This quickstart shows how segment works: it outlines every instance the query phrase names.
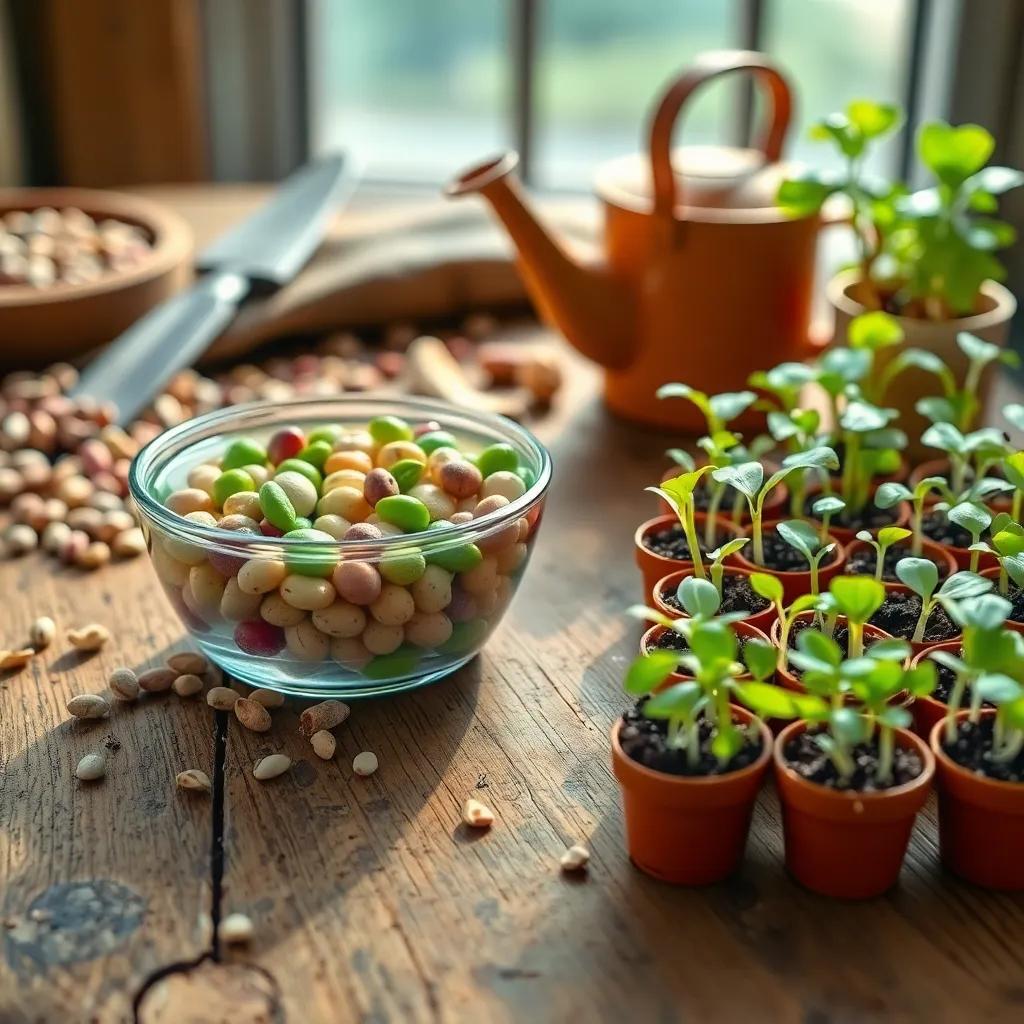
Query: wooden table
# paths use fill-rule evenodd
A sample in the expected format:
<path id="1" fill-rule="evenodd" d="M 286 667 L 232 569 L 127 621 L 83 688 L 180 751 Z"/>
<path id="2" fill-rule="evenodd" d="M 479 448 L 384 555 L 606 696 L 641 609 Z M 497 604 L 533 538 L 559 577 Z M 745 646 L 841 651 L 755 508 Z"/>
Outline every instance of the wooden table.
<path id="1" fill-rule="evenodd" d="M 139 1020 L 172 1024 L 196 1022 L 643 1021 L 1021 1021 L 1024 1017 L 1024 899 L 972 889 L 939 868 L 934 803 L 920 817 L 898 889 L 876 901 L 845 905 L 804 892 L 784 873 L 778 803 L 770 786 L 758 802 L 743 870 L 729 882 L 696 891 L 662 885 L 634 870 L 625 853 L 619 793 L 609 763 L 608 730 L 627 703 L 619 688 L 640 630 L 622 611 L 641 596 L 630 535 L 654 503 L 641 489 L 659 474 L 668 438 L 613 421 L 599 405 L 596 372 L 567 354 L 570 385 L 553 414 L 535 426 L 557 465 L 545 522 L 521 592 L 484 654 L 447 681 L 407 696 L 358 704 L 338 735 L 338 759 L 320 763 L 297 731 L 298 705 L 275 712 L 272 733 L 253 735 L 200 701 L 151 696 L 96 723 L 69 721 L 64 704 L 76 692 L 101 692 L 112 667 L 156 665 L 187 641 L 144 559 L 85 576 L 35 557 L 0 565 L 6 612 L 0 646 L 20 643 L 33 616 L 51 614 L 63 628 L 97 619 L 113 628 L 116 639 L 94 657 L 78 657 L 60 640 L 26 669 L 0 680 L 0 1022 L 128 1022 L 146 985 Z M 211 945 L 210 920 L 240 910 L 255 920 L 256 937 L 242 953 Z M 460 822 L 461 803 L 473 792 L 495 810 L 497 821 L 487 834 L 470 833 Z M 79 784 L 72 773 L 82 754 L 103 744 L 110 749 L 106 780 Z M 252 779 L 253 762 L 275 750 L 298 761 L 290 773 L 267 785 Z M 213 797 L 176 792 L 174 774 L 188 766 L 206 770 L 218 785 Z M 585 842 L 593 856 L 585 879 L 560 875 L 557 858 L 573 842 Z M 377 752 L 381 769 L 371 778 L 353 777 L 351 759 L 363 749 Z"/>

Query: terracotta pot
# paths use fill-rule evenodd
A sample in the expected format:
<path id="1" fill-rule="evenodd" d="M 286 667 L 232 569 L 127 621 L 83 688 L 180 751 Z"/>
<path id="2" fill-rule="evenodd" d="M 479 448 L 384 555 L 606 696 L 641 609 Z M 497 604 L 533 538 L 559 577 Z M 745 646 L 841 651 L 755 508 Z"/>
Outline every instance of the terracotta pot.
<path id="1" fill-rule="evenodd" d="M 743 854 L 755 800 L 764 778 L 772 751 L 772 737 L 764 723 L 758 722 L 763 751 L 754 763 L 743 769 L 723 775 L 691 778 L 668 775 L 648 769 L 623 754 L 618 737 L 621 721 L 614 722 L 611 733 L 613 771 L 622 788 L 628 848 L 633 863 L 644 872 L 663 881 L 687 885 L 707 885 L 721 880 L 736 871 Z M 743 708 L 733 708 L 734 721 L 748 723 L 755 717 Z"/>
<path id="2" fill-rule="evenodd" d="M 752 549 L 750 545 L 734 555 L 737 566 L 752 572 L 762 572 L 775 577 L 782 583 L 785 603 L 789 604 L 797 597 L 810 592 L 811 578 L 810 571 L 778 571 L 759 566 L 750 559 L 744 556 L 744 551 Z M 845 553 L 842 545 L 834 534 L 830 532 L 829 539 L 837 542 L 831 560 L 827 560 L 819 567 L 818 578 L 820 591 L 827 590 L 829 581 L 840 573 L 845 563 Z M 774 531 L 776 521 L 762 523 L 762 529 L 765 536 Z M 749 527 L 743 535 L 750 536 Z"/>
<path id="3" fill-rule="evenodd" d="M 774 517 L 782 512 L 789 498 L 789 492 L 784 482 L 777 485 L 765 501 L 763 516 Z M 779 468 L 779 464 L 763 459 L 761 461 L 766 479 Z M 750 522 L 749 507 L 744 499 L 738 521 L 742 525 Z M 668 468 L 661 478 L 661 483 L 678 475 L 682 470 L 674 466 Z M 720 518 L 733 522 L 731 506 L 724 506 L 719 509 Z M 659 511 L 663 514 L 675 514 L 672 509 L 665 500 L 659 498 Z M 698 467 L 707 463 L 703 460 L 695 456 L 695 463 Z"/>
<path id="4" fill-rule="evenodd" d="M 981 570 L 980 576 L 994 580 L 995 592 L 998 593 L 998 585 L 1001 569 L 997 566 Z M 1006 620 L 1005 625 L 1007 628 L 1020 633 L 1024 633 L 1024 622 L 1023 622 L 1011 618 Z"/>
<path id="5" fill-rule="evenodd" d="M 651 595 L 654 607 L 671 617 L 678 618 L 687 618 L 686 613 L 674 608 L 663 600 L 661 596 L 665 591 L 674 593 L 683 580 L 693 575 L 692 568 L 672 573 L 664 577 L 656 583 Z M 751 614 L 741 622 L 755 627 L 763 632 L 767 632 L 776 618 L 776 612 L 773 604 L 760 612 Z M 726 566 L 724 576 L 751 576 L 751 570 Z"/>
<path id="6" fill-rule="evenodd" d="M 934 542 L 922 538 L 922 556 L 929 559 L 940 566 L 945 566 L 947 576 L 956 572 L 959 568 L 955 558 L 948 551 L 945 547 Z M 854 554 L 863 550 L 870 550 L 870 545 L 866 542 L 855 539 L 846 545 L 845 552 L 848 563 Z M 908 592 L 909 588 L 898 581 L 892 581 L 882 580 L 883 585 L 889 592 Z M 908 558 L 910 554 L 910 544 L 909 540 L 901 546 L 906 548 Z"/>
<path id="7" fill-rule="evenodd" d="M 896 730 L 897 746 L 917 748 L 924 765 L 922 773 L 912 781 L 885 791 L 869 792 L 841 792 L 804 780 L 786 763 L 783 752 L 787 743 L 806 729 L 806 722 L 793 722 L 778 737 L 774 752 L 774 769 L 782 811 L 787 868 L 800 884 L 815 892 L 838 899 L 864 900 L 884 893 L 897 882 L 915 818 L 927 798 L 936 762 L 925 742 L 906 730 Z"/>
<path id="8" fill-rule="evenodd" d="M 745 621 L 741 621 L 733 624 L 736 633 L 748 639 L 757 639 L 769 644 L 767 633 Z M 655 649 L 653 641 L 665 631 L 666 627 L 655 625 L 645 631 L 641 638 L 639 648 L 641 654 L 646 654 Z M 694 678 L 690 674 L 673 672 L 659 689 L 663 689 L 676 683 L 685 681 Z M 750 678 L 748 673 L 738 678 Z"/>
<path id="9" fill-rule="evenodd" d="M 661 532 L 678 522 L 676 514 L 658 516 L 647 520 L 638 527 L 634 535 L 635 557 L 636 563 L 643 576 L 644 601 L 648 601 L 655 585 L 662 577 L 678 570 L 692 567 L 692 561 L 672 559 L 654 553 L 643 544 L 643 537 Z M 719 520 L 720 532 L 735 536 L 742 536 L 743 530 L 724 520 Z M 703 513 L 697 512 L 695 516 L 699 535 L 702 531 L 707 518 Z M 729 556 L 725 562 L 726 566 L 734 564 L 736 556 Z"/>
<path id="10" fill-rule="evenodd" d="M 942 749 L 942 722 L 934 726 L 930 735 L 930 744 L 937 766 L 937 786 L 939 794 L 939 825 L 941 858 L 945 867 L 971 883 L 989 888 L 1014 891 L 1024 889 L 1024 784 L 996 781 L 975 773 L 957 764 Z M 982 710 L 982 717 L 994 716 L 994 710 Z M 957 718 L 965 718 L 968 711 L 961 711 Z"/>
<path id="11" fill-rule="evenodd" d="M 915 699 L 910 709 L 914 719 L 913 726 L 914 732 L 924 740 L 928 740 L 935 725 L 944 719 L 949 705 L 931 696 L 923 696 Z M 910 664 L 915 667 L 933 651 L 946 651 L 958 656 L 962 648 L 962 638 L 950 641 L 929 645 L 923 650 L 916 653 Z"/>
<path id="12" fill-rule="evenodd" d="M 1003 346 L 1007 340 L 1010 322 L 1016 309 L 1016 301 L 1006 287 L 988 280 L 981 287 L 977 314 L 943 322 L 937 322 L 906 317 L 897 317 L 905 335 L 905 345 L 881 350 L 876 355 L 880 368 L 905 347 L 919 347 L 935 353 L 951 368 L 957 380 L 964 380 L 968 362 L 955 343 L 960 331 L 967 331 L 991 343 Z M 915 403 L 922 397 L 938 394 L 940 389 L 934 376 L 914 367 L 900 375 L 885 397 L 885 405 L 900 410 L 899 426 L 907 432 L 909 444 L 906 454 L 913 461 L 934 458 L 934 450 L 920 444 L 919 438 L 929 423 L 915 411 Z M 856 271 L 848 271 L 835 276 L 826 288 L 835 316 L 833 344 L 846 344 L 849 321 L 867 310 L 855 297 L 859 276 Z M 990 366 L 983 375 L 980 391 L 983 409 L 978 422 L 984 422 L 984 412 L 994 375 Z"/>
<path id="13" fill-rule="evenodd" d="M 787 688 L 796 692 L 805 692 L 805 688 L 798 678 L 786 667 L 777 669 L 776 676 L 777 682 Z M 864 624 L 864 638 L 873 638 L 878 640 L 891 639 L 890 634 L 870 624 Z M 782 624 L 777 618 L 770 628 L 769 635 L 770 641 L 777 649 L 780 645 Z M 815 612 L 809 611 L 797 615 L 797 621 L 807 621 L 814 617 Z M 837 616 L 837 627 L 847 624 L 844 616 Z"/>

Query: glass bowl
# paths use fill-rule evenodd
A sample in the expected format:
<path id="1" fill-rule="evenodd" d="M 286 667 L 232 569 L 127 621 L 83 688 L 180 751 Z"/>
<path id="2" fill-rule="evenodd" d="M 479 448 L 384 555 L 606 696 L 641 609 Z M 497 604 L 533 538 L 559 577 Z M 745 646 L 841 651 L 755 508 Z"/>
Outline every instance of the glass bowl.
<path id="1" fill-rule="evenodd" d="M 130 491 L 137 505 L 153 564 L 168 598 L 201 651 L 226 672 L 247 683 L 299 696 L 353 698 L 394 693 L 430 683 L 451 673 L 475 656 L 503 615 L 528 565 L 552 471 L 549 454 L 528 431 L 504 417 L 463 411 L 440 401 L 361 396 L 241 405 L 204 415 L 166 431 L 137 454 L 130 472 Z M 460 449 L 472 453 L 500 441 L 514 447 L 529 485 L 523 495 L 496 511 L 447 529 L 365 540 L 312 541 L 240 533 L 195 523 L 172 512 L 162 503 L 174 491 L 186 487 L 190 469 L 219 457 L 232 439 L 242 435 L 264 440 L 286 424 L 308 429 L 330 424 L 363 429 L 372 417 L 395 415 L 413 423 L 432 420 L 456 436 Z M 378 622 L 373 608 L 355 606 L 335 596 L 329 610 L 306 611 L 290 606 L 281 596 L 297 565 L 331 584 L 337 563 L 358 561 L 387 572 L 414 548 L 421 552 L 429 571 L 421 579 L 406 583 L 386 624 Z M 242 578 L 251 591 L 250 577 L 285 578 L 275 590 L 243 595 L 237 576 L 247 562 L 272 563 L 248 568 Z M 468 550 L 478 564 L 459 571 Z M 414 607 L 413 619 L 394 624 Z M 482 558 L 466 546 L 478 547 Z"/>

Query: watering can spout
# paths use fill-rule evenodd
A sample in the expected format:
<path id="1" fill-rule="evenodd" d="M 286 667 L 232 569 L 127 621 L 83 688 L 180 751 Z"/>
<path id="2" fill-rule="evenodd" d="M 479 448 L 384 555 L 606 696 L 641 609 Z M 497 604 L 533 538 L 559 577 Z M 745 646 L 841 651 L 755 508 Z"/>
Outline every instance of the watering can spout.
<path id="1" fill-rule="evenodd" d="M 589 358 L 606 367 L 619 369 L 629 361 L 630 351 L 628 340 L 632 331 L 630 300 L 624 287 L 601 264 L 577 262 L 537 219 L 527 204 L 515 172 L 518 161 L 517 153 L 509 153 L 475 166 L 457 177 L 446 187 L 445 194 L 451 198 L 479 192 L 490 203 L 517 248 L 520 268 L 528 291 L 545 316 L 559 328 L 572 345 Z"/>

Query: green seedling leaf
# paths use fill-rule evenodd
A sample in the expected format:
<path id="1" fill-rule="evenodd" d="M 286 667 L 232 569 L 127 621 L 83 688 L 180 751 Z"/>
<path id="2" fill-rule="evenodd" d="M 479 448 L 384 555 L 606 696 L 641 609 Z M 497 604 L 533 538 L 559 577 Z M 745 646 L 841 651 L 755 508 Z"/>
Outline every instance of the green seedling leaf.
<path id="1" fill-rule="evenodd" d="M 875 503 L 878 508 L 887 509 L 905 500 L 910 500 L 914 497 L 912 493 L 903 483 L 893 482 L 885 482 L 879 486 L 875 494 Z"/>
<path id="2" fill-rule="evenodd" d="M 844 655 L 837 642 L 832 638 L 815 629 L 806 629 L 801 631 L 797 639 L 797 651 L 813 661 L 819 666 L 835 668 L 842 663 Z"/>
<path id="3" fill-rule="evenodd" d="M 1024 687 L 1016 680 L 1002 673 L 989 673 L 980 676 L 974 683 L 975 692 L 984 701 L 988 701 L 997 705 L 1007 704 L 1021 699 L 1024 695 Z"/>
<path id="4" fill-rule="evenodd" d="M 845 500 L 835 495 L 828 495 L 817 499 L 811 506 L 813 514 L 819 519 L 823 518 L 827 515 L 835 515 L 842 512 L 846 506 Z"/>
<path id="5" fill-rule="evenodd" d="M 952 423 L 956 420 L 958 413 L 957 407 L 951 399 L 937 396 L 929 396 L 918 400 L 915 404 L 915 410 L 922 416 L 934 424 L 943 423 Z"/>
<path id="6" fill-rule="evenodd" d="M 1020 490 L 1024 490 L 1024 451 L 1019 452 L 1015 452 L 1004 459 L 1002 466 L 1004 474 L 1009 482 L 1016 488 Z M 1024 405 L 1020 408 L 1024 409 Z M 1010 408 L 1006 407 L 1006 411 Z"/>
<path id="7" fill-rule="evenodd" d="M 880 408 L 860 399 L 854 399 L 847 404 L 840 417 L 840 426 L 844 430 L 859 434 L 863 434 L 883 429 L 898 415 L 897 410 L 888 408 L 884 409 Z"/>
<path id="8" fill-rule="evenodd" d="M 993 152 L 995 141 L 992 135 L 984 128 L 975 124 L 966 124 L 954 127 L 940 120 L 922 125 L 918 133 L 917 144 L 919 156 L 924 164 L 945 185 L 956 188 L 983 168 Z"/>
<path id="9" fill-rule="evenodd" d="M 817 720 L 823 719 L 828 714 L 828 704 L 821 698 L 811 694 L 803 694 L 786 690 L 776 685 L 760 682 L 742 682 L 737 685 L 737 694 L 743 703 L 763 718 Z"/>
<path id="10" fill-rule="evenodd" d="M 776 530 L 784 541 L 804 556 L 807 561 L 811 562 L 821 545 L 817 530 L 804 520 L 787 520 L 776 525 Z"/>
<path id="11" fill-rule="evenodd" d="M 893 131 L 899 124 L 902 118 L 897 106 L 864 99 L 856 99 L 847 104 L 846 113 L 851 125 L 859 130 L 864 137 L 869 139 L 878 137 Z"/>
<path id="12" fill-rule="evenodd" d="M 969 666 L 960 658 L 948 651 L 934 650 L 927 653 L 928 658 L 945 667 L 957 675 L 965 675 L 969 670 Z"/>
<path id="13" fill-rule="evenodd" d="M 627 671 L 624 682 L 624 689 L 627 693 L 637 696 L 648 694 L 659 686 L 673 673 L 678 669 L 679 653 L 667 650 L 656 650 L 647 654 L 641 655 L 633 660 Z"/>
<path id="14" fill-rule="evenodd" d="M 749 542 L 749 538 L 742 537 L 732 539 L 721 545 L 713 551 L 709 552 L 708 556 L 713 562 L 718 563 L 723 561 L 731 555 L 739 551 Z"/>
<path id="15" fill-rule="evenodd" d="M 837 576 L 830 582 L 829 590 L 839 612 L 847 617 L 851 623 L 864 623 L 875 613 L 884 601 L 885 593 L 883 585 L 868 577 L 862 576 Z"/>
<path id="16" fill-rule="evenodd" d="M 1008 703 L 1001 708 L 1000 712 L 1003 716 L 1007 725 L 1012 729 L 1017 730 L 1024 730 L 1024 698 L 1016 701 Z"/>
<path id="17" fill-rule="evenodd" d="M 718 730 L 712 738 L 710 749 L 713 755 L 722 763 L 729 762 L 739 751 L 743 745 L 743 736 L 738 729 Z"/>
<path id="18" fill-rule="evenodd" d="M 783 469 L 773 475 L 770 480 L 778 483 L 787 475 L 789 470 L 818 468 L 834 470 L 839 469 L 839 459 L 832 447 L 818 446 L 803 452 L 792 453 L 784 458 L 782 464 Z"/>
<path id="19" fill-rule="evenodd" d="M 926 559 L 908 557 L 902 559 L 897 563 L 895 571 L 899 580 L 925 601 L 931 597 L 938 583 L 938 569 L 933 561 Z"/>
<path id="20" fill-rule="evenodd" d="M 876 641 L 866 650 L 865 657 L 871 660 L 892 660 L 901 662 L 909 656 L 912 649 L 909 644 L 902 640 L 894 638 L 889 638 Z"/>
<path id="21" fill-rule="evenodd" d="M 724 423 L 736 418 L 756 401 L 757 397 L 753 391 L 742 391 L 734 393 L 721 393 L 711 396 L 709 400 L 709 406 L 713 415 L 720 421 Z"/>
<path id="22" fill-rule="evenodd" d="M 677 589 L 677 597 L 684 610 L 693 618 L 710 618 L 714 616 L 720 607 L 720 598 L 716 586 L 708 580 L 690 576 L 684 579 Z"/>
<path id="23" fill-rule="evenodd" d="M 963 434 L 951 423 L 945 422 L 937 422 L 925 430 L 921 437 L 922 444 L 947 452 L 959 454 L 966 449 L 966 441 Z"/>
<path id="24" fill-rule="evenodd" d="M 755 573 L 750 576 L 751 586 L 758 595 L 777 605 L 782 603 L 784 594 L 781 582 L 774 576 L 764 573 Z"/>
<path id="25" fill-rule="evenodd" d="M 974 600 L 956 605 L 953 609 L 957 623 L 964 629 L 974 629 L 982 631 L 994 631 L 1001 628 L 1012 611 L 1012 602 L 996 594 L 986 593 L 979 596 Z"/>
<path id="26" fill-rule="evenodd" d="M 809 174 L 798 179 L 785 180 L 780 185 L 776 195 L 776 204 L 790 217 L 806 217 L 818 212 L 827 198 L 836 191 L 836 187 Z M 752 386 L 758 386 L 755 382 L 751 381 Z"/>
<path id="27" fill-rule="evenodd" d="M 651 697 L 644 706 L 643 713 L 646 717 L 654 719 L 690 718 L 696 713 L 703 697 L 703 690 L 696 681 L 684 681 L 668 687 Z"/>
<path id="28" fill-rule="evenodd" d="M 764 481 L 764 471 L 760 462 L 747 462 L 732 466 L 726 466 L 715 469 L 711 474 L 714 480 L 731 486 L 752 501 L 756 499 Z"/>
<path id="29" fill-rule="evenodd" d="M 968 179 L 966 185 L 971 189 L 994 195 L 1000 195 L 1024 184 L 1024 173 L 1017 169 L 1001 166 L 990 166 L 982 168 Z"/>
<path id="30" fill-rule="evenodd" d="M 963 570 L 953 574 L 946 579 L 938 590 L 938 596 L 950 601 L 960 601 L 978 597 L 990 591 L 993 586 L 993 581 L 970 571 Z"/>
<path id="31" fill-rule="evenodd" d="M 682 449 L 676 448 L 666 450 L 666 455 L 677 465 L 687 472 L 693 471 L 695 467 L 695 463 L 691 454 Z"/>
<path id="32" fill-rule="evenodd" d="M 901 689 L 908 690 L 913 697 L 921 697 L 930 694 L 935 688 L 937 681 L 937 670 L 934 663 L 924 660 L 914 666 L 907 669 L 903 674 Z M 898 726 L 902 728 L 906 726 Z"/>
<path id="33" fill-rule="evenodd" d="M 694 656 L 705 666 L 717 662 L 735 662 L 737 651 L 737 642 L 735 634 L 731 628 L 717 620 L 710 620 L 694 624 L 689 636 L 689 644 Z"/>
<path id="34" fill-rule="evenodd" d="M 743 660 L 755 679 L 763 681 L 773 676 L 776 669 L 777 659 L 777 651 L 771 644 L 751 638 L 743 647 Z"/>
<path id="35" fill-rule="evenodd" d="M 906 708 L 895 705 L 886 705 L 878 712 L 877 719 L 881 725 L 894 729 L 906 729 L 912 724 L 912 716 Z"/>
<path id="36" fill-rule="evenodd" d="M 966 530 L 971 534 L 973 538 L 977 538 L 990 525 L 992 517 L 990 513 L 985 507 L 968 502 L 963 502 L 956 505 L 946 513 L 949 521 Z"/>
<path id="37" fill-rule="evenodd" d="M 1008 481 L 990 477 L 985 477 L 973 483 L 967 492 L 971 501 L 981 501 L 995 494 L 1008 493 L 1014 489 L 1013 485 Z"/>
<path id="38" fill-rule="evenodd" d="M 870 350 L 866 349 L 840 347 L 826 351 L 819 361 L 820 370 L 817 381 L 832 395 L 840 395 L 846 386 L 863 380 L 871 369 L 872 357 Z"/>
<path id="39" fill-rule="evenodd" d="M 706 415 L 710 410 L 708 395 L 683 383 L 667 383 L 657 389 L 656 394 L 657 399 L 676 398 L 683 398 L 687 399 L 700 408 Z"/>
<path id="40" fill-rule="evenodd" d="M 904 540 L 912 536 L 912 531 L 903 527 L 893 526 L 883 528 L 878 531 L 878 540 L 883 548 L 887 548 Z"/>
<path id="41" fill-rule="evenodd" d="M 961 351 L 972 361 L 980 365 L 985 365 L 999 359 L 1002 350 L 999 346 L 985 341 L 969 332 L 961 331 L 956 335 L 956 342 Z"/>
<path id="42" fill-rule="evenodd" d="M 673 628 L 675 620 L 667 616 L 659 610 L 638 604 L 630 606 L 626 609 L 626 614 L 631 617 L 646 621 L 669 628 Z"/>
<path id="43" fill-rule="evenodd" d="M 854 708 L 841 707 L 833 711 L 830 716 L 829 727 L 831 732 L 839 741 L 851 746 L 863 741 L 867 736 L 868 724 L 862 715 Z"/>
<path id="44" fill-rule="evenodd" d="M 871 352 L 884 348 L 901 344 L 904 340 L 904 331 L 898 320 L 889 314 L 882 311 L 872 311 L 860 315 L 852 319 L 849 325 L 847 335 L 850 346 L 855 349 L 865 349 Z"/>

